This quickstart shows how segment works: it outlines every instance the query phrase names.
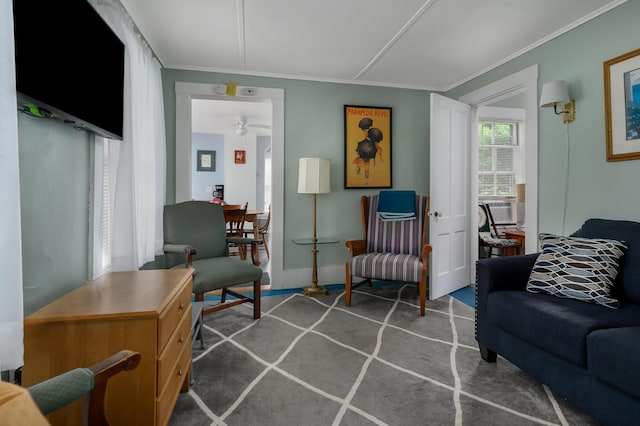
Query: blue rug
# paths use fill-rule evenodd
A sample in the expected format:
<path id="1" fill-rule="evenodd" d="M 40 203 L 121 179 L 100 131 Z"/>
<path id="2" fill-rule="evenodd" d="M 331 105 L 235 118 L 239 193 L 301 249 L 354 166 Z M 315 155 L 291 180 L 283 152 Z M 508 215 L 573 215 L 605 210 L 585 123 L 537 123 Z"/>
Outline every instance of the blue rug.
<path id="1" fill-rule="evenodd" d="M 470 286 L 468 286 L 451 293 L 450 296 L 475 309 L 475 294 L 474 289 Z M 298 293 L 302 291 L 300 288 L 292 288 L 294 289 L 273 290 L 263 291 L 261 294 L 262 297 L 284 295 Z M 329 291 L 343 291 L 346 285 L 343 284 L 324 285 L 324 287 Z M 397 282 L 379 281 L 373 281 L 373 287 L 377 287 L 389 285 L 397 285 L 402 283 Z M 204 300 L 219 300 L 219 296 L 207 296 Z"/>

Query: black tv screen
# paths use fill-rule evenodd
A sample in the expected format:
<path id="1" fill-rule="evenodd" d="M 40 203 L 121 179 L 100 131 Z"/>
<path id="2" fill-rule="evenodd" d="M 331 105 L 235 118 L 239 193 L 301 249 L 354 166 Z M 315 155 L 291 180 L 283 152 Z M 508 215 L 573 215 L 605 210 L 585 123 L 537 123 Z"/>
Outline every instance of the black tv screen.
<path id="1" fill-rule="evenodd" d="M 39 1 L 13 0 L 16 71 L 16 85 L 19 108 L 23 111 L 54 118 L 70 125 L 113 139 L 122 139 L 123 125 L 124 45 L 87 0 Z M 30 104 L 38 107 L 29 109 Z"/>

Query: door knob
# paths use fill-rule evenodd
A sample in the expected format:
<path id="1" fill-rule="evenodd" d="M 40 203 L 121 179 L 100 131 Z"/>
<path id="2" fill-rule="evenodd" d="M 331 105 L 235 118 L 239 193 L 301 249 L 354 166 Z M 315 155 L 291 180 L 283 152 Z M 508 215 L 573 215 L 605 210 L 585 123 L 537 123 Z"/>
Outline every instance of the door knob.
<path id="1" fill-rule="evenodd" d="M 440 217 L 442 217 L 442 213 L 441 213 L 437 211 L 436 211 L 432 213 L 429 213 L 429 215 L 432 215 L 437 218 Z"/>

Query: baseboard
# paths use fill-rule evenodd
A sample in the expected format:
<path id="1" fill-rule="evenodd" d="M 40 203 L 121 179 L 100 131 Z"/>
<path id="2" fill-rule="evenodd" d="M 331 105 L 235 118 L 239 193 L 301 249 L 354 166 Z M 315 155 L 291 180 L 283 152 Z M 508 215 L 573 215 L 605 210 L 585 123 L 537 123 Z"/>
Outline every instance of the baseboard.
<path id="1" fill-rule="evenodd" d="M 281 283 L 272 282 L 271 287 L 275 290 L 301 288 L 311 285 L 312 273 L 312 268 L 304 268 L 300 269 L 283 270 L 283 279 Z M 345 269 L 344 264 L 340 266 L 334 266 L 318 268 L 318 285 L 325 285 L 336 284 L 339 283 L 344 284 L 345 280 Z"/>

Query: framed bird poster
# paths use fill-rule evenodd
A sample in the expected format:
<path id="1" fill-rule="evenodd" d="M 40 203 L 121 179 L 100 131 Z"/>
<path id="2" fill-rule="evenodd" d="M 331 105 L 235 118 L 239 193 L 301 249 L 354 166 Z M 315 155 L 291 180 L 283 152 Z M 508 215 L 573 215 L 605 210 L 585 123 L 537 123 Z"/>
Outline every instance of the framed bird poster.
<path id="1" fill-rule="evenodd" d="M 356 188 L 392 188 L 391 143 L 391 127 L 392 109 L 388 107 L 379 107 L 344 105 L 345 163 L 345 189 Z"/>

